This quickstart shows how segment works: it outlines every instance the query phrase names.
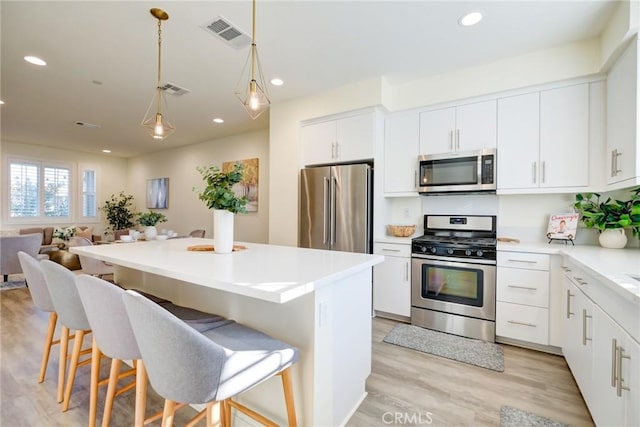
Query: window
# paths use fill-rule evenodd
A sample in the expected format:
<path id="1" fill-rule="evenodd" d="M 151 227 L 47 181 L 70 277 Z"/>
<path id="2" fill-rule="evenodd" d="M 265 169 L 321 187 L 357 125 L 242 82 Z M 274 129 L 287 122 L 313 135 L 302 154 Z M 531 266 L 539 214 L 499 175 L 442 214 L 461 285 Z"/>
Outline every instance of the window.
<path id="1" fill-rule="evenodd" d="M 2 186 L 2 198 L 8 202 L 3 204 L 2 217 L 7 223 L 20 224 L 41 224 L 100 223 L 98 206 L 99 194 L 98 190 L 99 166 L 91 164 L 79 164 L 61 161 L 8 156 L 3 158 L 5 175 L 3 181 L 8 184 Z"/>
<path id="2" fill-rule="evenodd" d="M 83 182 L 82 187 L 82 217 L 95 219 L 97 216 L 97 206 L 96 183 L 96 171 L 92 170 L 86 169 L 82 171 L 82 178 Z"/>

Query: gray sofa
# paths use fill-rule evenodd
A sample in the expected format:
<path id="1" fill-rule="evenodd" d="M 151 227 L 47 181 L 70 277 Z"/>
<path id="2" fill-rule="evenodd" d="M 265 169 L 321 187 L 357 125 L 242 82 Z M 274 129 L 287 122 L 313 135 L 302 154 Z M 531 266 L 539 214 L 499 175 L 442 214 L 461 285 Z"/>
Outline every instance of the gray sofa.
<path id="1" fill-rule="evenodd" d="M 0 236 L 0 272 L 3 276 L 3 281 L 6 282 L 9 275 L 22 273 L 22 269 L 17 254 L 20 250 L 37 259 L 41 259 L 48 258 L 48 256 L 39 254 L 42 241 L 42 234 L 35 233 L 33 234 L 27 234 L 11 236 Z"/>

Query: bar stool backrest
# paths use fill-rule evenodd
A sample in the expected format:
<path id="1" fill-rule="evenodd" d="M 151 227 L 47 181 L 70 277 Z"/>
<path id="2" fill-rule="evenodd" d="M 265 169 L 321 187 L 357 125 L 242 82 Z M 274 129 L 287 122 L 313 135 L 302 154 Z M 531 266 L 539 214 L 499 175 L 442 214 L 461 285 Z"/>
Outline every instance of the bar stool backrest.
<path id="1" fill-rule="evenodd" d="M 47 312 L 54 312 L 55 310 L 45 279 L 41 266 L 39 261 L 32 256 L 20 250 L 17 255 L 28 286 L 28 288 L 34 303 L 40 310 Z"/>
<path id="2" fill-rule="evenodd" d="M 68 269 L 61 265 L 49 260 L 42 260 L 41 264 L 47 286 L 60 322 L 65 326 L 71 329 L 80 330 L 89 330 L 91 329 L 75 284 L 75 274 Z"/>

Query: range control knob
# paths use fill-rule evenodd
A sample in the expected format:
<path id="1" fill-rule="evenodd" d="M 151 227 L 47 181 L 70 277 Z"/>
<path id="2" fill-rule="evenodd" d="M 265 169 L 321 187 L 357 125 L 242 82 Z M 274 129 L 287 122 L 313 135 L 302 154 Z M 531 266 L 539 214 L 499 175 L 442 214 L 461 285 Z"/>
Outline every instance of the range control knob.
<path id="1" fill-rule="evenodd" d="M 427 251 L 427 247 L 425 246 L 420 246 L 420 251 L 423 252 L 423 253 Z"/>
<path id="2" fill-rule="evenodd" d="M 465 254 L 466 256 L 470 256 L 472 253 L 473 252 L 469 249 L 467 249 L 466 251 L 465 249 Z"/>
<path id="3" fill-rule="evenodd" d="M 447 249 L 447 254 L 452 255 L 453 255 L 454 251 L 453 249 Z"/>
<path id="4" fill-rule="evenodd" d="M 483 252 L 482 250 L 478 250 L 476 253 L 478 257 L 482 257 L 483 256 Z"/>
<path id="5" fill-rule="evenodd" d="M 437 248 L 435 247 L 431 247 L 430 250 L 430 252 L 435 254 L 437 252 Z"/>

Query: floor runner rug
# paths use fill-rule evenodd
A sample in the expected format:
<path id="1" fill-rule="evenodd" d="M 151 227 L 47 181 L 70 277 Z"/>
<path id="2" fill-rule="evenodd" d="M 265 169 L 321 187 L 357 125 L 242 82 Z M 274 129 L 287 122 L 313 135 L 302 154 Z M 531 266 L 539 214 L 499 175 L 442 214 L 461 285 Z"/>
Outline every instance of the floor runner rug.
<path id="1" fill-rule="evenodd" d="M 568 427 L 568 425 L 554 421 L 544 417 L 539 416 L 529 412 L 508 406 L 502 406 L 500 413 L 500 423 L 501 427 Z"/>
<path id="2" fill-rule="evenodd" d="M 496 344 L 439 332 L 407 324 L 398 324 L 385 337 L 382 341 L 392 344 L 447 358 L 469 364 L 500 372 L 504 372 L 504 359 L 502 346 Z"/>

